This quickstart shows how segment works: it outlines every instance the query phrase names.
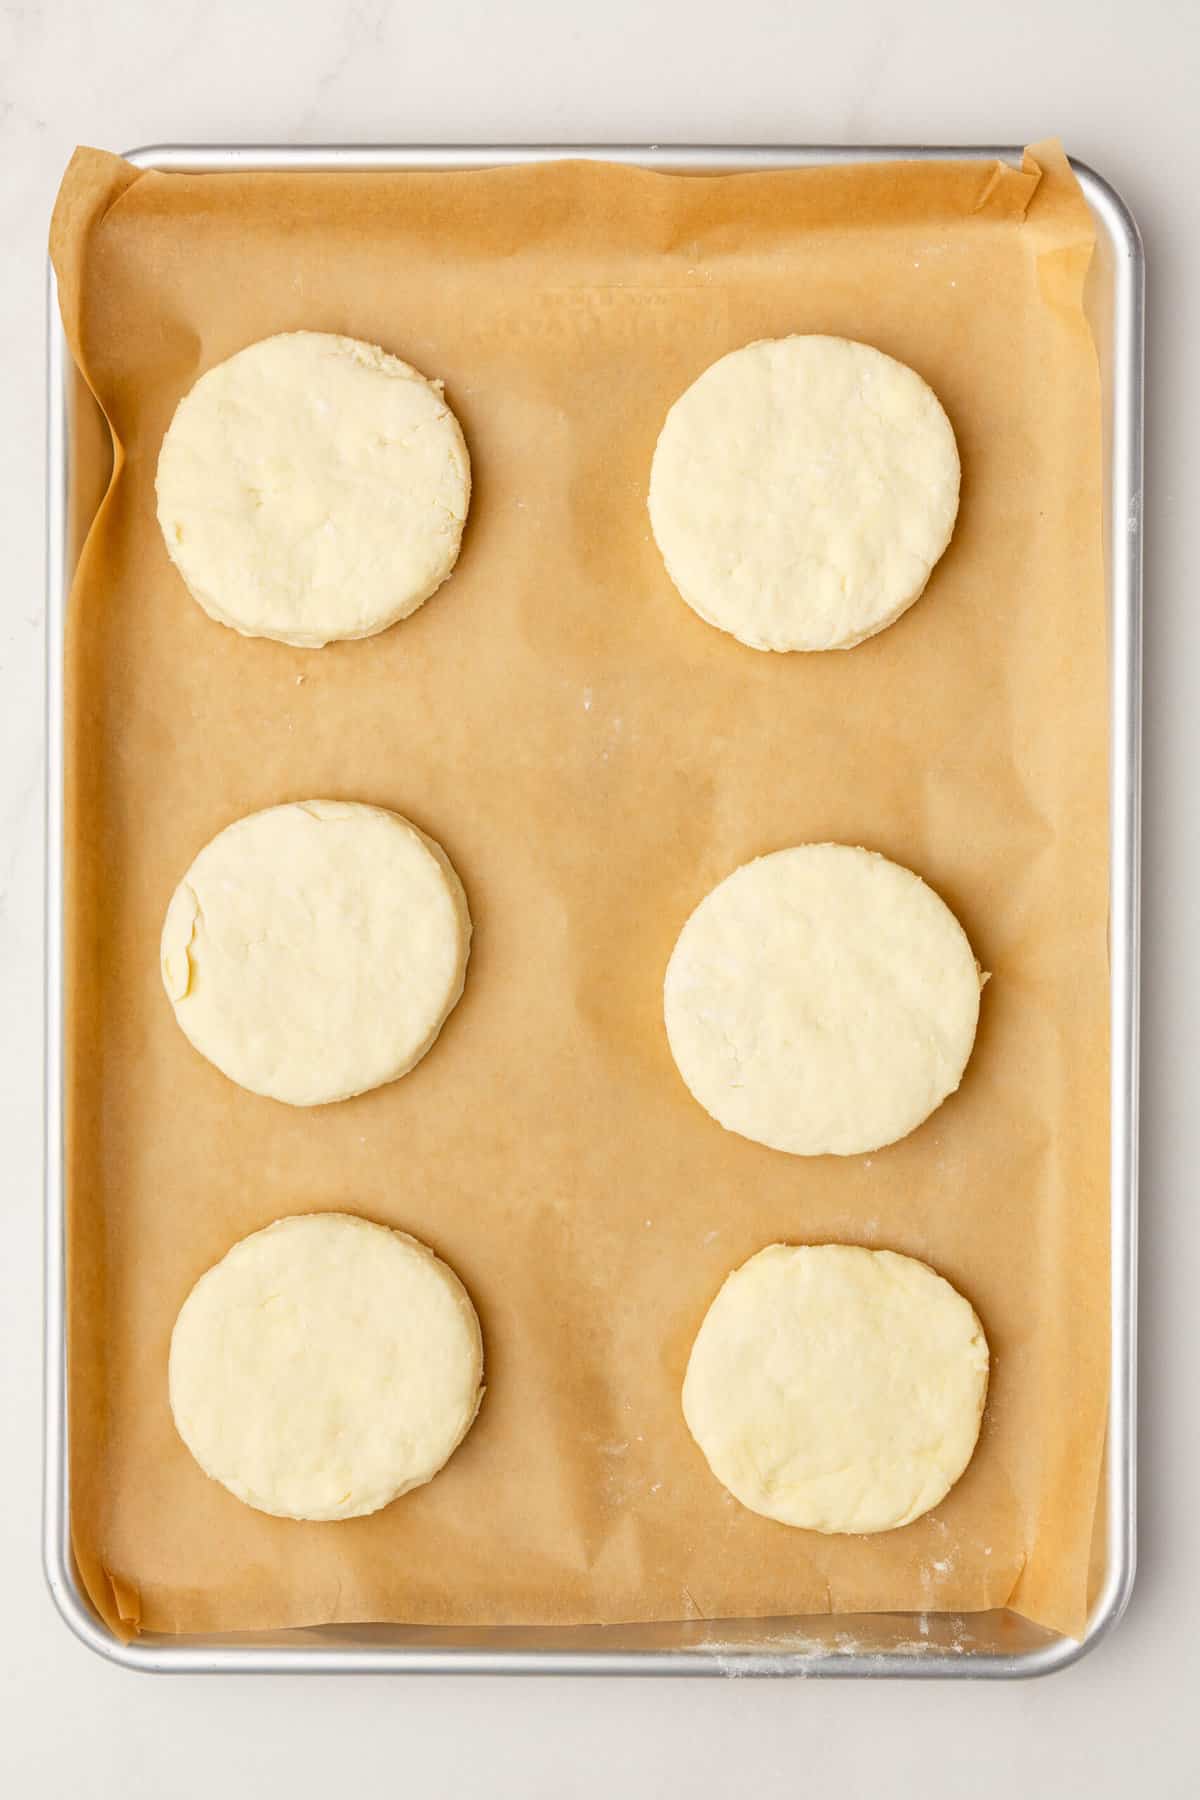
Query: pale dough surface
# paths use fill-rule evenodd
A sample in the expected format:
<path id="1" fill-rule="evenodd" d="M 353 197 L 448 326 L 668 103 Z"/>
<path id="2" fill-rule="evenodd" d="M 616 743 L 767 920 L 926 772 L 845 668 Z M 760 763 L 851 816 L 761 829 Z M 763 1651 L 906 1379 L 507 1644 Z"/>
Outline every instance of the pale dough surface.
<path id="1" fill-rule="evenodd" d="M 196 601 L 214 618 L 242 633 L 310 647 L 373 635 L 415 611 L 449 575 L 457 559 L 470 496 L 470 465 L 462 432 L 437 383 L 377 347 L 342 336 L 302 331 L 275 336 L 251 345 L 205 373 L 180 402 L 161 446 L 156 482 L 158 515 L 168 552 Z"/>
<path id="2" fill-rule="evenodd" d="M 200 851 L 169 903 L 161 940 L 161 972 L 178 1021 L 193 1045 L 231 1079 L 254 1092 L 303 1107 L 346 1098 L 404 1075 L 427 1052 L 463 990 L 472 927 L 461 883 L 441 847 L 396 813 L 361 804 L 317 800 L 274 807 L 234 822 Z"/>
<path id="3" fill-rule="evenodd" d="M 891 624 L 918 598 L 952 534 L 958 506 L 960 465 L 953 429 L 935 394 L 912 369 L 868 345 L 833 337 L 799 335 L 753 343 L 716 361 L 690 386 L 669 411 L 654 454 L 649 493 L 651 527 L 672 580 L 686 602 L 703 618 L 756 649 L 781 651 L 849 648 Z"/>
<path id="4" fill-rule="evenodd" d="M 294 1519 L 346 1519 L 370 1513 L 434 1477 L 467 1433 L 482 1399 L 482 1339 L 475 1309 L 459 1278 L 425 1246 L 407 1235 L 347 1214 L 323 1213 L 286 1218 L 240 1241 L 196 1283 L 181 1308 L 172 1335 L 169 1360 L 169 1399 L 179 1433 L 203 1470 L 256 1510 Z"/>
<path id="5" fill-rule="evenodd" d="M 982 1327 L 969 1302 L 927 1265 L 908 1256 L 844 1245 L 808 1246 L 774 1245 L 758 1253 L 728 1277 L 700 1326 L 682 1388 L 686 1424 L 717 1478 L 745 1507 L 782 1523 L 828 1533 L 876 1533 L 905 1525 L 938 1503 L 966 1468 L 975 1448 L 987 1393 L 989 1354 Z"/>
<path id="6" fill-rule="evenodd" d="M 783 849 L 741 866 L 709 893 L 685 923 L 670 958 L 664 984 L 665 1021 L 672 1055 L 691 1094 L 724 1128 L 773 1148 L 803 1155 L 863 1153 L 887 1145 L 911 1132 L 959 1085 L 974 1042 L 979 1010 L 981 976 L 965 932 L 942 900 L 914 873 L 868 850 L 832 843 Z"/>

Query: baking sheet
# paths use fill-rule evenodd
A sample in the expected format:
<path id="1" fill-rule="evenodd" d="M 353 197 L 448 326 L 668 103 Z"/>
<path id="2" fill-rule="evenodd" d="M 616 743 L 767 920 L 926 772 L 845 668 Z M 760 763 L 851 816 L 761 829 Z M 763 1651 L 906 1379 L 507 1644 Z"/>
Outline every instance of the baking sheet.
<path id="1" fill-rule="evenodd" d="M 84 152 L 65 180 L 53 243 L 68 331 L 125 452 L 76 579 L 69 638 L 72 1474 L 76 1551 L 90 1594 L 115 1627 L 184 1631 L 374 1618 L 435 1622 L 608 1620 L 1011 1604 L 1059 1630 L 1080 1627 L 1106 1392 L 1105 694 L 1097 370 L 1079 302 L 1092 225 L 1059 150 L 1043 145 L 1022 171 L 929 163 L 700 179 L 583 165 L 420 176 L 145 176 Z M 445 379 L 475 456 L 476 495 L 460 572 L 422 613 L 382 639 L 317 653 L 244 642 L 208 622 L 176 583 L 152 522 L 153 459 L 175 400 L 202 369 L 256 336 L 302 325 L 371 337 Z M 847 657 L 767 659 L 702 626 L 673 595 L 650 542 L 642 503 L 649 457 L 665 406 L 713 357 L 750 337 L 798 329 L 859 335 L 915 364 L 946 402 L 964 451 L 964 500 L 956 539 L 918 608 Z M 915 866 L 947 896 L 994 975 L 964 1090 L 907 1142 L 867 1159 L 800 1163 L 727 1137 L 689 1101 L 668 1058 L 658 1005 L 662 965 L 690 905 L 739 860 L 776 845 L 824 835 L 865 842 Z M 343 1204 L 418 1232 L 460 1268 L 484 1317 L 491 1393 L 472 1437 L 434 1485 L 370 1520 L 329 1528 L 262 1519 L 201 1478 L 172 1432 L 162 1376 L 171 1320 L 192 1279 L 236 1238 L 284 1211 Z M 306 1118 L 233 1089 L 189 1050 L 159 992 L 155 952 L 162 907 L 197 845 L 243 810 L 317 792 L 393 804 L 441 837 L 466 880 L 478 929 L 467 995 L 435 1051 L 403 1084 Z M 693 1329 L 728 1267 L 780 1237 L 882 1243 L 932 1259 L 979 1307 L 997 1357 L 989 1413 L 973 1467 L 935 1515 L 881 1539 L 820 1540 L 746 1515 L 712 1483 L 678 1416 L 678 1385 Z"/>

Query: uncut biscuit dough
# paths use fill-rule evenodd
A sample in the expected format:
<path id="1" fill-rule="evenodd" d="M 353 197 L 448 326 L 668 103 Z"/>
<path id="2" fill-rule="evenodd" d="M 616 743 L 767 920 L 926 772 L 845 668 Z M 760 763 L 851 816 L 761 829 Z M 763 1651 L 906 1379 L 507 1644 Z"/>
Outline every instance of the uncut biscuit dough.
<path id="1" fill-rule="evenodd" d="M 672 580 L 683 598 L 701 617 L 758 650 L 813 651 L 852 647 L 895 621 L 919 597 L 954 530 L 961 470 L 953 429 L 934 393 L 913 370 L 870 346 L 835 337 L 799 335 L 752 343 L 713 363 L 670 408 L 651 465 L 649 509 L 653 533 Z"/>
<path id="2" fill-rule="evenodd" d="M 281 334 L 248 346 L 202 376 L 180 402 L 162 443 L 156 478 L 158 517 L 168 552 L 195 599 L 212 617 L 242 633 L 308 647 L 371 636 L 413 613 L 449 575 L 457 559 L 470 496 L 470 461 L 459 424 L 443 397 L 441 386 L 377 347 L 343 336 L 303 331 Z"/>
<path id="3" fill-rule="evenodd" d="M 343 1099 L 403 1076 L 428 1051 L 463 990 L 472 926 L 462 885 L 441 847 L 398 814 L 361 804 L 316 800 L 279 806 L 247 816 L 224 829 L 200 851 L 169 902 L 161 940 L 161 973 L 179 1023 L 194 1046 L 230 1078 L 251 1091 L 302 1107 Z"/>
<path id="4" fill-rule="evenodd" d="M 965 1469 L 976 1446 L 987 1392 L 989 1352 L 980 1322 L 964 1297 L 925 1264 L 905 1255 L 844 1245 L 806 1246 L 774 1245 L 758 1253 L 728 1277 L 705 1317 L 690 1356 L 681 1398 L 687 1426 L 717 1479 L 747 1508 L 783 1523 L 827 1533 L 871 1533 L 902 1527 L 938 1504 Z"/>
<path id="5" fill-rule="evenodd" d="M 909 1134 L 959 1085 L 974 1042 L 982 979 L 966 935 L 946 905 L 917 875 L 871 851 L 832 843 L 783 849 L 741 866 L 702 899 L 678 936 L 664 979 L 664 1014 L 670 1047 L 680 1073 L 695 1099 L 725 1128 L 767 1146 L 800 1155 L 864 1153 Z"/>
<path id="6" fill-rule="evenodd" d="M 237 1243 L 192 1289 L 176 1319 L 169 1354 L 169 1399 L 178 1431 L 201 1468 L 251 1507 L 277 1516 L 314 1520 L 344 1519 L 371 1513 L 433 1477 L 468 1433 L 482 1398 L 482 1337 L 471 1298 L 453 1271 L 413 1237 L 350 1215 L 324 1213 L 285 1218 Z"/>

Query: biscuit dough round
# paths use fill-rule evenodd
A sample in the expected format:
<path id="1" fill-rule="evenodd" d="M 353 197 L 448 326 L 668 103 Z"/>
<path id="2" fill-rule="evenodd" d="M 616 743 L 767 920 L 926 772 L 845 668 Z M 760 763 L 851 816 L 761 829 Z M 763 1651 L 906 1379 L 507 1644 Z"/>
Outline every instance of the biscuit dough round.
<path id="1" fill-rule="evenodd" d="M 801 1155 L 851 1155 L 875 1150 L 908 1134 L 958 1087 L 976 1036 L 981 976 L 964 931 L 946 905 L 917 875 L 873 852 L 834 843 L 782 849 L 740 867 L 707 895 L 684 925 L 669 961 L 664 984 L 664 1014 L 671 1051 L 684 1081 L 697 1101 L 725 1128 L 769 1147 Z"/>
<path id="2" fill-rule="evenodd" d="M 373 1512 L 435 1476 L 470 1429 L 482 1398 L 482 1337 L 472 1301 L 455 1273 L 414 1237 L 337 1212 L 288 1217 L 241 1240 L 195 1284 L 176 1318 L 169 1354 L 169 1397 L 177 1429 L 201 1468 L 248 1505 L 275 1516 L 313 1520 L 345 1519 Z"/>
<path id="3" fill-rule="evenodd" d="M 662 428 L 653 460 L 649 493 L 651 527 L 671 578 L 684 600 L 704 619 L 757 650 L 808 651 L 850 648 L 894 622 L 918 598 L 951 537 L 958 508 L 960 465 L 953 429 L 935 394 L 912 369 L 868 345 L 830 336 L 797 336 L 751 343 L 712 364 L 673 405 Z"/>
<path id="4" fill-rule="evenodd" d="M 442 848 L 400 815 L 363 804 L 316 800 L 273 807 L 236 821 L 202 848 L 170 901 L 161 938 L 161 973 L 179 1023 L 194 1046 L 232 1080 L 251 1091 L 302 1107 L 344 1099 L 402 1076 L 426 1054 L 463 990 L 472 927 L 462 886 Z"/>
<path id="5" fill-rule="evenodd" d="M 376 346 L 333 334 L 298 331 L 256 342 L 205 373 L 181 400 L 163 440 L 156 477 L 158 516 L 168 552 L 195 599 L 213 618 L 244 634 L 309 647 L 374 635 L 415 611 L 447 579 L 457 559 L 470 496 L 470 464 L 461 430 L 437 383 Z"/>
<path id="6" fill-rule="evenodd" d="M 717 1479 L 747 1508 L 782 1523 L 826 1533 L 871 1533 L 902 1527 L 937 1504 L 963 1473 L 976 1446 L 987 1392 L 990 1353 L 980 1322 L 967 1300 L 926 1264 L 904 1255 L 843 1245 L 795 1246 L 778 1244 L 762 1250 L 728 1277 L 700 1326 L 683 1385 L 683 1410 L 688 1427 Z"/>

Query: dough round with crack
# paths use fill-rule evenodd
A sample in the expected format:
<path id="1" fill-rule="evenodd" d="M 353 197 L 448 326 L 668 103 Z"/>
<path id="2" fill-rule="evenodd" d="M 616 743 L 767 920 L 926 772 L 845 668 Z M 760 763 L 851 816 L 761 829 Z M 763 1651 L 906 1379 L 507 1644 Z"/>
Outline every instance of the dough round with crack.
<path id="1" fill-rule="evenodd" d="M 170 901 L 161 938 L 161 975 L 179 1023 L 194 1046 L 229 1078 L 253 1092 L 302 1107 L 340 1100 L 393 1080 L 410 1070 L 428 1051 L 463 990 L 472 927 L 462 885 L 441 847 L 399 814 L 363 804 L 319 800 L 278 806 L 242 818 L 218 834 L 197 856 Z"/>
<path id="2" fill-rule="evenodd" d="M 693 1097 L 725 1128 L 769 1147 L 800 1155 L 858 1155 L 894 1142 L 916 1128 L 959 1084 L 974 1042 L 980 1004 L 981 974 L 964 931 L 947 906 L 917 875 L 875 853 L 836 843 L 782 849 L 740 867 L 707 895 L 684 925 L 669 961 L 664 984 L 665 1023 L 673 1057 Z"/>
<path id="3" fill-rule="evenodd" d="M 163 440 L 156 477 L 158 518 L 169 554 L 193 596 L 210 616 L 242 633 L 308 647 L 374 635 L 414 612 L 448 577 L 457 559 L 470 496 L 470 465 L 463 434 L 437 383 L 376 346 L 338 335 L 301 331 L 274 336 L 249 346 L 204 374 L 181 400 Z"/>
<path id="4" fill-rule="evenodd" d="M 826 1533 L 874 1533 L 903 1526 L 938 1504 L 964 1471 L 977 1443 L 987 1391 L 990 1353 L 980 1322 L 967 1300 L 927 1265 L 906 1255 L 842 1245 L 806 1246 L 774 1245 L 759 1252 L 728 1277 L 700 1326 L 682 1388 L 687 1426 L 717 1479 L 747 1508 L 782 1523 Z"/>
<path id="5" fill-rule="evenodd" d="M 757 650 L 810 651 L 850 648 L 892 624 L 918 598 L 951 537 L 958 508 L 960 465 L 953 429 L 935 394 L 912 369 L 868 345 L 834 337 L 798 335 L 753 343 L 723 357 L 705 371 L 670 409 L 654 454 L 649 493 L 651 527 L 671 578 L 684 600 L 703 618 Z"/>
<path id="6" fill-rule="evenodd" d="M 415 1238 L 349 1214 L 322 1213 L 286 1218 L 241 1240 L 194 1285 L 175 1321 L 169 1356 L 169 1400 L 179 1434 L 204 1472 L 256 1510 L 292 1519 L 327 1520 L 361 1517 L 432 1479 L 464 1438 L 482 1402 L 482 1340 L 476 1311 L 458 1275 Z"/>

